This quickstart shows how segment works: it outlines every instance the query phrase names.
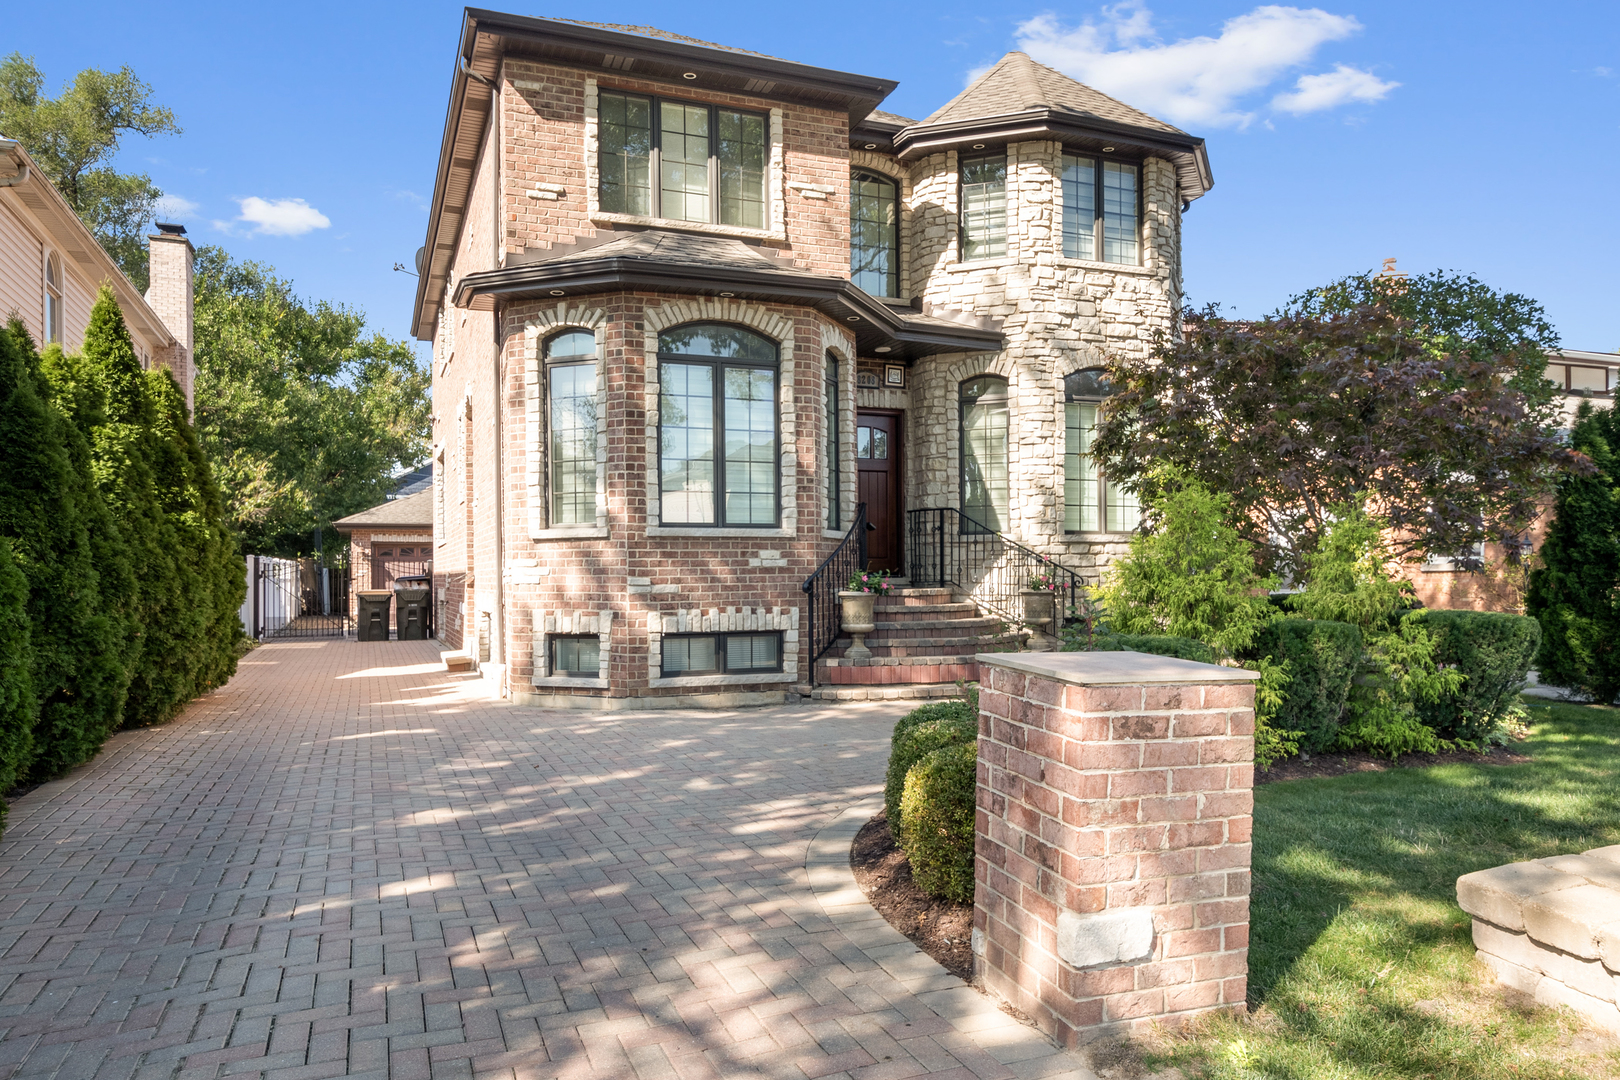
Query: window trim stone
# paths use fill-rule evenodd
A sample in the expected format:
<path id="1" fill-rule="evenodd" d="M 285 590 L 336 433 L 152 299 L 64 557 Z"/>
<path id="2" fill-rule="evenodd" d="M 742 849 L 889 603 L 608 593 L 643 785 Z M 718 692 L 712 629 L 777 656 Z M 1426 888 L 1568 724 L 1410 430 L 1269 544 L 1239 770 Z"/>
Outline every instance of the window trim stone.
<path id="1" fill-rule="evenodd" d="M 606 310 L 564 302 L 551 309 L 538 311 L 524 325 L 525 385 L 525 485 L 528 498 L 528 532 L 531 540 L 574 539 L 606 533 L 608 526 L 606 486 L 607 445 L 607 386 L 605 356 Z M 594 525 L 550 526 L 549 518 L 547 439 L 547 380 L 543 344 L 556 333 L 571 329 L 592 332 L 596 342 L 597 415 L 596 478 L 596 511 Z"/>

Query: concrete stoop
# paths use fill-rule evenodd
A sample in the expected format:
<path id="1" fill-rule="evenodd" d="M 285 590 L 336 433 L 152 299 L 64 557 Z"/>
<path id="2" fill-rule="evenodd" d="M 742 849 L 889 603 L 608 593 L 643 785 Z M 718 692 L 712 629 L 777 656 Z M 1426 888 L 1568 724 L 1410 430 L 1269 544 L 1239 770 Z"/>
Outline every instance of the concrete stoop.
<path id="1" fill-rule="evenodd" d="M 1464 875 L 1457 882 L 1458 904 L 1473 917 L 1473 938 L 1480 960 L 1492 968 L 1500 982 L 1532 996 L 1538 1004 L 1569 1007 L 1598 1027 L 1620 1035 L 1620 844 L 1573 854 L 1516 863 Z"/>
<path id="2" fill-rule="evenodd" d="M 956 600 L 950 588 L 900 586 L 878 600 L 875 609 L 875 632 L 866 636 L 865 644 L 873 655 L 867 659 L 847 659 L 845 654 L 852 641 L 843 636 L 817 665 L 816 687 L 808 693 L 812 699 L 845 701 L 948 698 L 957 694 L 957 681 L 974 682 L 980 677 L 976 657 L 979 653 L 1017 650 L 1023 637 L 994 616 L 984 616 L 975 604 Z"/>

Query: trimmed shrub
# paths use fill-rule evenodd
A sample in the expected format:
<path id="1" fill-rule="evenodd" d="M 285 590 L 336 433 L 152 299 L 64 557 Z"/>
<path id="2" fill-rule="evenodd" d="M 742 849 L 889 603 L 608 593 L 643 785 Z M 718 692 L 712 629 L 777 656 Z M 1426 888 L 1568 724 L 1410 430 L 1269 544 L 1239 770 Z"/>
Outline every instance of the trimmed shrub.
<path id="1" fill-rule="evenodd" d="M 1440 664 L 1458 669 L 1468 677 L 1461 689 L 1436 701 L 1419 704 L 1419 716 L 1444 737 L 1473 741 L 1483 740 L 1494 731 L 1500 718 L 1516 702 L 1541 641 L 1541 627 L 1535 619 L 1524 616 L 1465 610 L 1429 610 L 1408 618 L 1421 617 L 1436 643 L 1436 659 Z"/>
<path id="2" fill-rule="evenodd" d="M 967 742 L 936 749 L 916 762 L 906 775 L 900 813 L 905 838 L 904 845 L 914 881 L 926 892 L 958 903 L 971 903 L 974 895 L 974 869 L 977 743 Z"/>
<path id="3" fill-rule="evenodd" d="M 39 712 L 31 674 L 34 661 L 27 607 L 27 581 L 13 562 L 10 541 L 0 536 L 0 795 L 14 786 L 31 760 L 33 730 Z M 4 821 L 4 806 L 0 803 L 0 828 Z"/>
<path id="4" fill-rule="evenodd" d="M 976 703 L 956 699 L 932 703 L 916 708 L 897 721 L 893 731 L 893 739 L 897 739 L 903 732 L 921 724 L 939 720 L 962 720 L 976 724 L 978 714 Z"/>
<path id="5" fill-rule="evenodd" d="M 1097 635 L 1092 644 L 1092 651 L 1132 651 L 1172 657 L 1212 664 L 1216 662 L 1215 650 L 1205 643 L 1189 638 L 1165 635 L 1150 635 L 1105 633 Z"/>
<path id="6" fill-rule="evenodd" d="M 897 844 L 903 842 L 903 827 L 901 803 L 908 772 L 921 758 L 943 747 L 961 744 L 977 744 L 977 722 L 957 715 L 943 719 L 933 720 L 903 728 L 898 723 L 893 738 L 886 776 L 884 799 L 887 819 Z"/>
<path id="7" fill-rule="evenodd" d="M 1262 629 L 1255 643 L 1253 654 L 1287 666 L 1289 681 L 1282 702 L 1271 722 L 1277 730 L 1298 732 L 1299 749 L 1313 753 L 1329 749 L 1338 738 L 1341 718 L 1364 647 L 1360 628 L 1338 621 L 1285 618 L 1272 622 Z"/>

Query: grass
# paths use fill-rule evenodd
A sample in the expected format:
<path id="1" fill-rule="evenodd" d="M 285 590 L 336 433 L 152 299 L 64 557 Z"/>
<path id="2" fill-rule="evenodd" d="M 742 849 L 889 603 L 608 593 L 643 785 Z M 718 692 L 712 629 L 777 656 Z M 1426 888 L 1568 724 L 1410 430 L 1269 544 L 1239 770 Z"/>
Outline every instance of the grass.
<path id="1" fill-rule="evenodd" d="M 1186 1037 L 1160 1044 L 1151 1061 L 1215 1080 L 1271 1078 L 1503 1078 L 1620 1077 L 1620 1050 L 1580 1028 L 1573 1015 L 1539 1008 L 1494 986 L 1488 970 L 1474 960 L 1469 919 L 1455 903 L 1455 880 L 1462 874 L 1492 866 L 1620 843 L 1620 708 L 1528 703 L 1532 735 L 1521 747 L 1534 760 L 1517 766 L 1449 765 L 1277 783 L 1256 789 L 1250 965 L 1250 1016 L 1208 1022 Z"/>

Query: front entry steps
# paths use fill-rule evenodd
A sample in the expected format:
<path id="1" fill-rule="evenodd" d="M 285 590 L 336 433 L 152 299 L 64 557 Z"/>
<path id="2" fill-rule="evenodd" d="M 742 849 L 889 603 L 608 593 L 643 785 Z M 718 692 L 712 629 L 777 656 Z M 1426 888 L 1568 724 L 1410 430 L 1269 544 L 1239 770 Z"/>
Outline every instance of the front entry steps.
<path id="1" fill-rule="evenodd" d="M 977 653 L 1018 650 L 1023 635 L 998 618 L 981 614 L 974 603 L 956 601 L 950 589 L 902 586 L 879 598 L 875 608 L 875 631 L 865 637 L 872 658 L 854 661 L 843 657 L 852 640 L 843 636 L 817 665 L 816 686 L 808 695 L 814 700 L 881 700 L 951 698 L 958 693 L 958 681 L 975 682 L 979 677 Z"/>

